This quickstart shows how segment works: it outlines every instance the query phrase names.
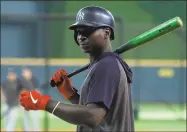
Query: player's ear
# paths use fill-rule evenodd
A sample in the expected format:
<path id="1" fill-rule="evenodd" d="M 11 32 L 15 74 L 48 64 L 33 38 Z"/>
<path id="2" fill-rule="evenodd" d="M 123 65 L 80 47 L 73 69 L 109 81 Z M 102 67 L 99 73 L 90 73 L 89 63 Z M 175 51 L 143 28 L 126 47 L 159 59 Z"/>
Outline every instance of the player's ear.
<path id="1" fill-rule="evenodd" d="M 105 28 L 105 39 L 109 39 L 108 38 L 110 39 L 111 32 L 109 28 Z"/>

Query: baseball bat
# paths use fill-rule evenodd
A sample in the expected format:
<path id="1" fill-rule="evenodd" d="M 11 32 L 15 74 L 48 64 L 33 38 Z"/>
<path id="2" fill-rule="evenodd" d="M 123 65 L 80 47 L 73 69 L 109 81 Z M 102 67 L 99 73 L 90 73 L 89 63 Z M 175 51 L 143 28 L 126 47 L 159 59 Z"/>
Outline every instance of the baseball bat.
<path id="1" fill-rule="evenodd" d="M 175 17 L 155 27 L 132 39 L 118 48 L 113 52 L 120 54 L 121 54 L 127 51 L 137 47 L 150 41 L 160 37 L 177 29 L 183 26 L 183 23 L 180 17 Z M 68 75 L 69 78 L 87 69 L 89 69 L 88 68 L 90 64 L 87 64 L 81 68 L 69 74 Z M 56 87 L 55 86 L 59 84 L 57 84 L 52 80 L 51 80 L 50 84 L 52 87 Z"/>

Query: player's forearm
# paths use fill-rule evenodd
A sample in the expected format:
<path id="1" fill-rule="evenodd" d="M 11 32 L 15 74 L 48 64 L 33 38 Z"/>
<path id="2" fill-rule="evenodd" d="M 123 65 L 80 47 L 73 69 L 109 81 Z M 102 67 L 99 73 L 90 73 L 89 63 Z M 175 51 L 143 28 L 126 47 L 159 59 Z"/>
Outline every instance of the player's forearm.
<path id="1" fill-rule="evenodd" d="M 80 95 L 77 93 L 68 100 L 73 104 L 79 104 L 79 101 Z"/>
<path id="2" fill-rule="evenodd" d="M 72 104 L 68 104 L 60 103 L 55 110 L 53 114 L 58 117 L 65 121 L 70 123 L 72 124 L 79 125 L 83 125 L 91 127 L 93 127 L 95 126 L 95 122 L 93 114 L 90 112 L 92 111 L 91 108 L 85 106 Z M 46 107 L 46 111 L 50 112 L 51 114 L 53 110 L 58 102 L 56 101 L 50 100 Z"/>

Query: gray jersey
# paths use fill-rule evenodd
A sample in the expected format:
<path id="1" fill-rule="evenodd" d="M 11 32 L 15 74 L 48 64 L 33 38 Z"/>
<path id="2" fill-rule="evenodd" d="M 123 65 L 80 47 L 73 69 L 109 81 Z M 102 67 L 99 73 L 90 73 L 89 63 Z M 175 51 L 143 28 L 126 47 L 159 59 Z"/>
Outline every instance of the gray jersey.
<path id="1" fill-rule="evenodd" d="M 100 125 L 96 128 L 93 129 L 85 126 L 77 126 L 77 131 L 83 132 L 84 131 L 126 131 L 133 132 L 134 130 L 134 121 L 132 105 L 131 94 L 131 90 L 130 85 L 127 81 L 127 77 L 125 72 L 121 64 L 116 58 L 111 56 L 107 56 L 96 63 L 92 65 L 86 78 L 82 86 L 80 96 L 80 100 L 79 104 L 84 105 L 88 104 L 89 103 L 97 103 L 107 109 L 107 113 Z"/>

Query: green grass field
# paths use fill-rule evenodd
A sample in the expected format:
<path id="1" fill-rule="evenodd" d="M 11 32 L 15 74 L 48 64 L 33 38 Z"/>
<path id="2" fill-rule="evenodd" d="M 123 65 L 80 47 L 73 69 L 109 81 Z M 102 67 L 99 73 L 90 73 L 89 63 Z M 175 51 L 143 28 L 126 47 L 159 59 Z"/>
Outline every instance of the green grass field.
<path id="1" fill-rule="evenodd" d="M 176 105 L 156 104 L 141 104 L 140 107 L 139 120 L 135 121 L 135 127 L 136 131 L 186 131 L 186 105 L 178 106 L 180 105 Z M 40 114 L 41 129 L 44 130 L 46 129 L 44 129 L 46 125 L 45 123 L 48 122 L 47 124 L 49 132 L 50 131 L 74 131 L 76 128 L 76 126 L 68 123 L 52 115 L 41 111 Z M 21 111 L 17 123 L 16 130 L 22 130 L 22 118 Z M 4 120 L 1 120 L 1 130 L 3 130 L 5 124 Z M 48 117 L 47 121 L 45 117 L 46 116 Z"/>
<path id="2" fill-rule="evenodd" d="M 174 120 L 138 120 L 140 121 L 135 121 L 135 127 L 136 131 L 186 131 L 186 121 Z M 49 123 L 48 128 L 49 131 L 74 131 L 76 128 L 76 126 L 65 122 L 59 119 L 50 119 L 48 123 Z M 22 118 L 20 118 L 17 123 L 17 125 L 16 129 L 18 130 L 22 130 L 21 119 Z M 44 122 L 44 120 L 41 120 L 41 129 L 44 130 L 43 128 L 45 127 Z M 1 126 L 4 128 L 4 122 L 2 122 Z"/>

